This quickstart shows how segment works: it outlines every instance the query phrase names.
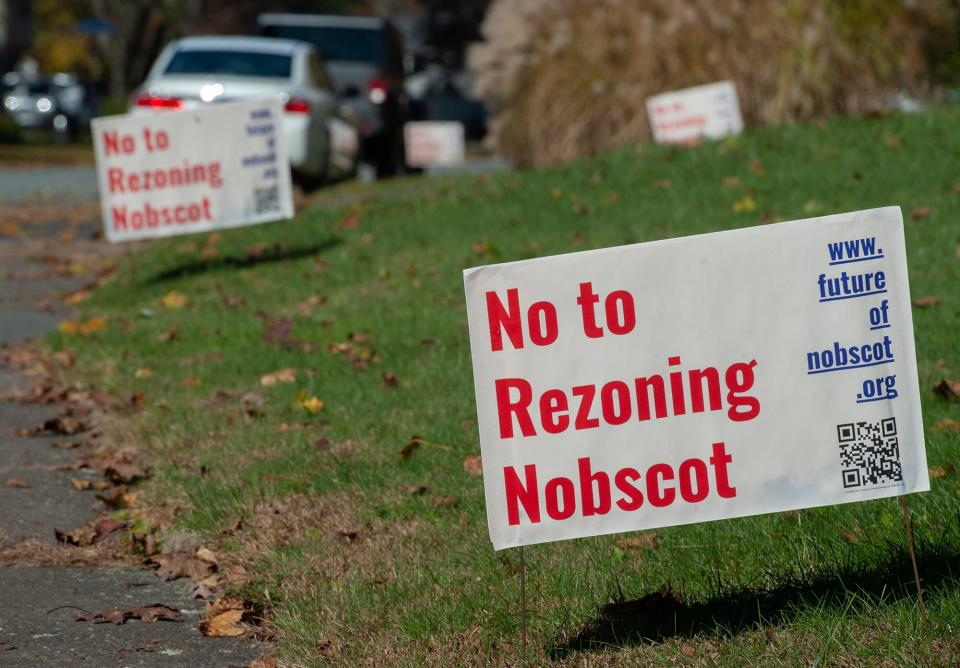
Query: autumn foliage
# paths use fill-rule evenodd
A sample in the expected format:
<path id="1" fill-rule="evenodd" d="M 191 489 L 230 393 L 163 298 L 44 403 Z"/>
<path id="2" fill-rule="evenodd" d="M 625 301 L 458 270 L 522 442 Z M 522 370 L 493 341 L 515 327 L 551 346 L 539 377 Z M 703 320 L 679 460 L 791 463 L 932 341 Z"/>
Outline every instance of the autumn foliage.
<path id="1" fill-rule="evenodd" d="M 492 137 L 500 151 L 521 165 L 554 163 L 649 138 L 644 99 L 657 93 L 724 79 L 735 80 L 746 122 L 751 126 L 816 119 L 836 114 L 858 114 L 891 104 L 899 93 L 929 95 L 955 47 L 956 10 L 948 0 L 860 0 L 838 3 L 827 0 L 651 0 L 643 2 L 612 0 L 494 0 L 482 28 L 486 42 L 473 48 L 469 59 L 478 92 L 493 109 Z"/>

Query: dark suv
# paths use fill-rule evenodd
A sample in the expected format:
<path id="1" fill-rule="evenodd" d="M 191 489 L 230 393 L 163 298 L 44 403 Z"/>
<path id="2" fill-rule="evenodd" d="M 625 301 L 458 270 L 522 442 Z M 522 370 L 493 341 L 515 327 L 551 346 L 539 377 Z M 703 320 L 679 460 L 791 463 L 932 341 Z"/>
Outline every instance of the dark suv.
<path id="1" fill-rule="evenodd" d="M 300 40 L 312 44 L 320 51 L 339 94 L 353 115 L 363 139 L 362 160 L 375 164 L 379 176 L 390 176 L 403 170 L 403 126 L 407 119 L 407 101 L 404 86 L 404 56 L 401 35 L 386 18 L 311 14 L 268 13 L 258 16 L 258 33 L 264 36 Z"/>

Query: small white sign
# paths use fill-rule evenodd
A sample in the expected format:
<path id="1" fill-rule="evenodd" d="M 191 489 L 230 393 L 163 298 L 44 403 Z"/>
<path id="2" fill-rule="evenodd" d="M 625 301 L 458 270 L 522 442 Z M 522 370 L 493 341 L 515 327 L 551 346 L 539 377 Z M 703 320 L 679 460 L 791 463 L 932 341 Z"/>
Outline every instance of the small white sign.
<path id="1" fill-rule="evenodd" d="M 661 94 L 647 99 L 646 107 L 654 139 L 657 143 L 691 143 L 705 138 L 716 139 L 743 131 L 743 124 L 735 86 L 731 80 Z"/>
<path id="2" fill-rule="evenodd" d="M 280 133 L 283 111 L 279 98 L 223 104 L 149 116 L 117 116 L 95 119 L 92 124 L 102 216 L 107 241 L 118 242 L 195 233 L 293 217 L 293 205 L 289 165 Z"/>
<path id="3" fill-rule="evenodd" d="M 495 549 L 550 541 L 881 498 L 929 489 L 901 211 L 893 207 L 477 268 L 464 272 L 489 530 Z"/>
<path id="4" fill-rule="evenodd" d="M 406 123 L 404 127 L 404 135 L 406 158 L 406 164 L 413 167 L 449 167 L 463 164 L 465 157 L 464 125 L 458 122 L 419 121 Z"/>

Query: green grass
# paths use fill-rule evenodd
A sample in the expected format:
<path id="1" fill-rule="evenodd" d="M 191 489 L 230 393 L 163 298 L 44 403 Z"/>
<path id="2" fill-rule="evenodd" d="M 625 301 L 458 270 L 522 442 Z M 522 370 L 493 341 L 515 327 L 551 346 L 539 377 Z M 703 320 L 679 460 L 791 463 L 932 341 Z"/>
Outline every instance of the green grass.
<path id="1" fill-rule="evenodd" d="M 128 421 L 157 472 L 143 487 L 146 499 L 179 504 L 179 525 L 204 533 L 224 554 L 231 550 L 257 572 L 243 592 L 266 604 L 278 631 L 277 653 L 298 665 L 312 665 L 332 656 L 352 665 L 517 665 L 519 652 L 518 551 L 493 552 L 487 534 L 481 480 L 464 472 L 463 459 L 479 452 L 461 272 L 470 266 L 895 204 L 906 212 L 929 206 L 929 214 L 905 223 L 913 296 L 937 295 L 942 303 L 914 313 L 929 463 L 944 468 L 959 455 L 960 435 L 936 424 L 958 413 L 958 405 L 932 393 L 933 383 L 960 375 L 960 193 L 953 189 L 960 146 L 960 112 L 940 109 L 917 115 L 768 129 L 689 150 L 640 146 L 553 169 L 431 181 L 411 180 L 344 191 L 353 204 L 307 210 L 290 222 L 227 232 L 210 244 L 205 237 L 155 242 L 83 305 L 84 316 L 107 316 L 107 329 L 90 337 L 52 335 L 51 344 L 78 353 L 77 375 L 122 398 L 141 391 L 148 406 Z M 533 665 L 671 665 L 676 662 L 725 665 L 945 665 L 960 661 L 960 474 L 933 479 L 931 493 L 910 497 L 931 624 L 921 628 L 897 500 L 893 499 L 659 530 L 656 548 L 631 552 L 610 536 L 526 548 L 530 657 Z M 376 354 L 365 370 L 327 349 L 359 332 Z M 293 318 L 292 338 L 308 345 L 285 348 L 262 339 L 266 315 Z M 298 369 L 297 383 L 260 389 L 259 376 L 288 366 Z M 238 397 L 251 389 L 263 393 L 265 416 L 248 417 Z M 163 309 L 157 300 L 174 289 L 191 300 L 183 310 Z M 326 403 L 314 417 L 295 402 L 301 389 Z M 247 260 L 243 249 L 263 243 L 271 250 L 257 261 Z M 426 440 L 406 461 L 400 451 L 414 434 Z M 296 305 L 316 294 L 325 299 L 304 315 Z M 214 407 L 204 403 L 221 388 L 233 397 Z M 221 533 L 240 516 L 246 523 L 238 533 Z M 385 387 L 383 372 L 396 374 L 397 387 Z M 176 324 L 178 340 L 158 340 Z M 238 295 L 246 302 L 230 307 L 223 298 Z M 208 244 L 219 249 L 215 258 L 201 256 Z M 756 206 L 734 211 L 748 197 Z"/>

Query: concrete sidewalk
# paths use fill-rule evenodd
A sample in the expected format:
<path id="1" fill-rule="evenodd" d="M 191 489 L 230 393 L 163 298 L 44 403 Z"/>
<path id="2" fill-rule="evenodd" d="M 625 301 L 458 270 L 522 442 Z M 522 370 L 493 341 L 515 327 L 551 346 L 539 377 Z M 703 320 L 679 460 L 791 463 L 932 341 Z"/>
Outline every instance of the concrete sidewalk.
<path id="1" fill-rule="evenodd" d="M 162 583 L 151 571 L 135 567 L 111 568 L 42 567 L 0 562 L 0 667 L 107 666 L 244 666 L 267 650 L 261 643 L 244 639 L 204 638 L 197 629 L 204 603 L 190 598 L 192 584 L 188 579 Z M 57 469 L 82 457 L 85 447 L 67 450 L 50 447 L 55 438 L 15 436 L 18 429 L 32 428 L 58 413 L 58 406 L 1 401 L 0 406 L 0 545 L 7 555 L 42 551 L 42 563 L 56 562 L 56 555 L 76 548 L 56 546 L 54 528 L 67 532 L 92 518 L 103 506 L 90 492 L 75 491 L 71 479 L 95 474 Z M 43 267 L 27 259 L 54 227 L 37 225 L 15 238 L 0 239 L 0 343 L 7 344 L 42 335 L 67 315 L 61 311 L 36 310 L 36 302 L 51 294 L 81 287 L 81 280 L 46 276 Z M 162 603 L 183 613 L 180 621 L 145 623 L 135 619 L 120 625 L 74 621 L 81 610 L 93 613 Z M 27 380 L 0 363 L 0 394 L 30 385 Z M 64 244 L 51 240 L 52 253 Z M 80 236 L 89 236 L 93 229 L 87 227 Z"/>

